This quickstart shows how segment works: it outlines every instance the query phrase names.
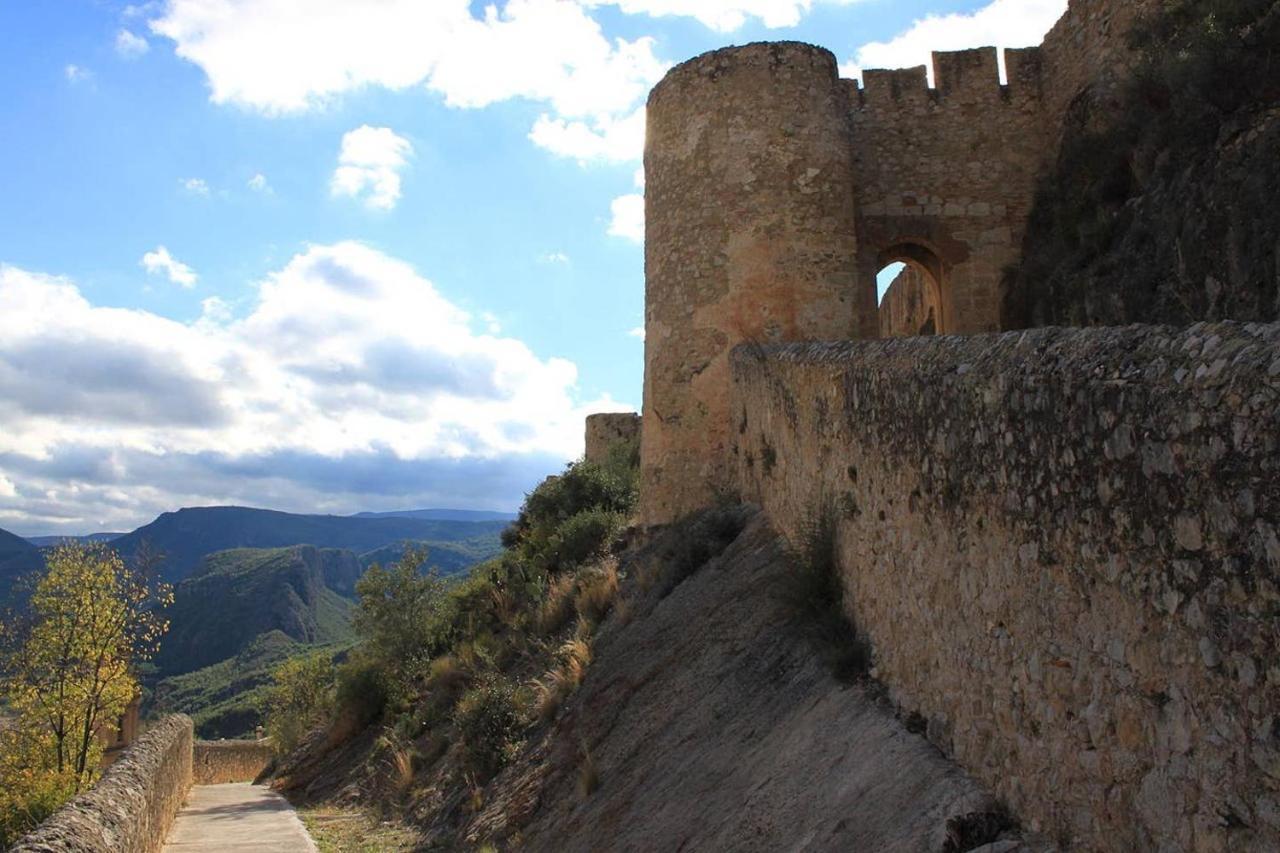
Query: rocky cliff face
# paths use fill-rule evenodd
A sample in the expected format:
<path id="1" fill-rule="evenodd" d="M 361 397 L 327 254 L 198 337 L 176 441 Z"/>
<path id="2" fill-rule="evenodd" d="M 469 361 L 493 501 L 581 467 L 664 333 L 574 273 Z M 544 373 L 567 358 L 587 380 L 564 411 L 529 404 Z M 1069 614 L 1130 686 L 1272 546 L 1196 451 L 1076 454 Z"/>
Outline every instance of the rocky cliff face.
<path id="1" fill-rule="evenodd" d="M 1005 327 L 1147 323 L 1187 324 L 1199 320 L 1273 320 L 1280 317 L 1280 220 L 1274 205 L 1280 194 L 1280 19 L 1280 4 L 1272 0 L 1206 0 L 1168 4 L 1165 15 L 1147 19 L 1130 35 L 1140 55 L 1132 81 L 1118 90 L 1085 90 L 1071 106 L 1057 163 L 1042 183 L 1024 243 L 1022 264 L 1006 280 Z"/>

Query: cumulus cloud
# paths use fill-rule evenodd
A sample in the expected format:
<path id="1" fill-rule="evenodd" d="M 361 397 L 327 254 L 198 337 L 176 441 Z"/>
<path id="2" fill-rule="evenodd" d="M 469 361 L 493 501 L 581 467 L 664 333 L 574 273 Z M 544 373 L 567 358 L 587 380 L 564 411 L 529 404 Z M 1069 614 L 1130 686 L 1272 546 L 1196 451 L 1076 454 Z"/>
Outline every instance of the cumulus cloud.
<path id="1" fill-rule="evenodd" d="M 254 301 L 236 318 L 224 303 L 207 300 L 200 319 L 183 323 L 138 310 L 96 307 L 68 280 L 0 264 L 0 472 L 16 494 L 0 489 L 0 526 L 32 532 L 132 527 L 176 506 L 236 502 L 303 511 L 350 511 L 435 503 L 510 508 L 541 477 L 581 451 L 581 419 L 589 411 L 627 408 L 607 400 L 579 400 L 576 367 L 565 359 L 537 357 L 522 341 L 504 337 L 448 300 L 410 265 L 356 242 L 309 247 L 259 283 Z"/>
<path id="2" fill-rule="evenodd" d="M 127 29 L 122 29 L 117 32 L 115 43 L 116 54 L 125 59 L 135 59 L 147 53 L 150 47 L 149 42 L 144 38 L 139 36 Z"/>
<path id="3" fill-rule="evenodd" d="M 646 121 L 645 107 L 641 107 L 621 119 L 605 116 L 589 120 L 568 120 L 544 114 L 539 117 L 528 136 L 535 144 L 556 154 L 584 161 L 628 162 L 641 159 L 644 145 Z"/>
<path id="4" fill-rule="evenodd" d="M 212 100 L 274 114 L 305 111 L 363 87 L 378 86 L 393 90 L 425 86 L 455 108 L 479 108 L 518 97 L 547 105 L 547 112 L 537 123 L 533 140 L 568 156 L 617 158 L 616 149 L 626 145 L 636 154 L 630 116 L 668 66 L 655 56 L 652 38 L 609 39 L 579 0 L 516 0 L 486 5 L 478 18 L 468 0 L 383 0 L 377 3 L 331 0 L 171 0 L 150 24 L 153 33 L 173 41 L 177 55 L 199 66 L 208 78 Z"/>
<path id="5" fill-rule="evenodd" d="M 645 231 L 644 214 L 644 196 L 640 194 L 628 194 L 615 198 L 611 204 L 611 221 L 607 233 L 638 243 L 643 244 Z"/>
<path id="6" fill-rule="evenodd" d="M 1048 31 L 1067 10 L 1067 0 L 994 0 L 987 5 L 971 13 L 931 15 L 916 21 L 906 31 L 886 42 L 875 42 L 864 45 L 850 62 L 841 65 L 841 74 L 849 77 L 858 76 L 863 68 L 898 68 L 926 65 L 932 75 L 931 50 L 956 50 L 993 45 L 1008 48 L 1038 45 Z"/>
<path id="7" fill-rule="evenodd" d="M 261 173 L 255 173 L 247 182 L 247 186 L 253 191 L 266 194 L 272 193 L 272 189 L 265 175 Z"/>
<path id="8" fill-rule="evenodd" d="M 407 164 L 407 158 L 413 151 L 411 143 L 388 128 L 364 125 L 343 135 L 337 168 L 331 180 L 332 195 L 364 199 L 365 205 L 374 209 L 389 210 L 395 207 L 401 195 L 401 181 L 400 172 Z"/>
<path id="9" fill-rule="evenodd" d="M 642 341 L 645 341 L 645 328 L 642 326 L 638 326 L 628 331 L 628 336 Z"/>
<path id="10" fill-rule="evenodd" d="M 166 276 L 169 281 L 187 289 L 194 287 L 197 281 L 197 276 L 191 267 L 173 258 L 167 248 L 162 245 L 147 253 L 141 259 L 140 264 L 150 274 L 158 274 Z"/>

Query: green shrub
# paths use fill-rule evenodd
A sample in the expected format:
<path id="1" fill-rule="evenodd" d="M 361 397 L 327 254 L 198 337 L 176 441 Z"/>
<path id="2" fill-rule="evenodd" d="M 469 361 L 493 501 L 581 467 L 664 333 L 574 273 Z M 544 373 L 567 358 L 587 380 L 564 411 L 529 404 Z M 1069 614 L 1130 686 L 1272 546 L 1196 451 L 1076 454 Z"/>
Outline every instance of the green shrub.
<path id="1" fill-rule="evenodd" d="M 555 565 L 560 572 L 570 570 L 604 554 L 615 537 L 625 524 L 625 518 L 621 513 L 595 508 L 577 513 L 559 525 L 553 537 L 551 549 L 555 556 Z"/>
<path id="2" fill-rule="evenodd" d="M 387 707 L 392 687 L 388 672 L 382 664 L 364 655 L 357 655 L 338 668 L 336 679 L 336 702 L 339 712 L 347 715 L 357 727 L 363 728 L 379 720 Z"/>
<path id="3" fill-rule="evenodd" d="M 491 675 L 463 695 L 455 708 L 454 719 L 472 769 L 483 778 L 488 778 L 497 773 L 517 752 L 521 744 L 520 735 L 526 724 L 526 716 L 514 684 L 501 676 Z"/>
<path id="4" fill-rule="evenodd" d="M 871 651 L 847 616 L 844 605 L 844 587 L 839 564 L 837 512 L 831 502 L 821 501 L 810 512 L 789 548 L 790 571 L 786 577 L 784 596 L 836 676 L 843 681 L 851 681 L 867 673 L 871 663 Z"/>
<path id="5" fill-rule="evenodd" d="M 636 496 L 636 475 L 634 469 L 627 466 L 629 457 L 618 462 L 598 465 L 581 461 L 571 464 L 562 475 L 549 477 L 527 496 L 517 520 L 504 535 L 504 543 L 515 549 L 521 558 L 539 569 L 555 572 L 572 566 L 560 562 L 565 533 L 584 537 L 593 523 L 597 525 L 604 516 L 626 517 L 634 507 Z M 563 525 L 587 511 L 601 514 L 591 522 L 584 520 L 577 522 L 580 527 L 566 531 Z"/>
<path id="6" fill-rule="evenodd" d="M 274 750 L 283 756 L 293 751 L 308 732 L 331 719 L 334 705 L 334 667 L 327 652 L 288 659 L 273 672 L 274 683 L 268 694 L 264 724 L 267 734 L 272 738 Z"/>

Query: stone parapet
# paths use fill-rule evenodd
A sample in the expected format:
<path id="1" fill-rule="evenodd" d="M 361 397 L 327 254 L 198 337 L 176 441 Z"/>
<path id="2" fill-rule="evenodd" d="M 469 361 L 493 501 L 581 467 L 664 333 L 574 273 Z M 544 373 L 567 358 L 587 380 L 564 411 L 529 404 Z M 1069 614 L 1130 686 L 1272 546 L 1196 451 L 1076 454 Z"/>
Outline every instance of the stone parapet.
<path id="1" fill-rule="evenodd" d="M 82 853 L 149 853 L 159 851 L 191 784 L 192 764 L 193 722 L 187 715 L 176 714 L 166 717 L 147 731 L 110 766 L 92 789 L 77 796 L 11 848 L 11 853 L 62 853 L 67 850 Z"/>
<path id="2" fill-rule="evenodd" d="M 634 446 L 637 452 L 641 434 L 641 416 L 634 413 L 603 413 L 587 416 L 585 423 L 585 460 L 590 463 L 601 464 L 608 461 L 612 448 L 629 445 Z"/>
<path id="3" fill-rule="evenodd" d="M 1001 796 L 1032 826 L 1076 850 L 1280 848 L 1280 325 L 1200 324 L 1189 328 L 1047 329 L 998 336 L 917 338 L 877 342 L 739 347 L 732 358 L 733 457 L 741 490 L 784 532 L 799 532 L 825 504 L 838 514 L 838 545 L 849 615 L 875 646 L 876 672 L 905 711 L 921 714 L 935 743 Z"/>
<path id="4" fill-rule="evenodd" d="M 193 784 L 204 785 L 255 781 L 270 764 L 274 755 L 270 739 L 249 740 L 196 741 L 194 745 L 193 766 Z"/>

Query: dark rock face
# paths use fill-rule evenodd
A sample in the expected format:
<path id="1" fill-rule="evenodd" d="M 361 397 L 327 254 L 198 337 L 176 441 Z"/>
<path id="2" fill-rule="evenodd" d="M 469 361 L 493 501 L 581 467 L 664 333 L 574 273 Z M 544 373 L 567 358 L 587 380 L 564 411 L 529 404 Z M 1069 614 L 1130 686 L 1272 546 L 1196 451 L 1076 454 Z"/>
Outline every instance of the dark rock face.
<path id="1" fill-rule="evenodd" d="M 1280 4 L 1277 0 L 1202 0 L 1196 3 L 1166 4 L 1158 14 L 1146 15 L 1128 35 L 1135 48 L 1132 72 L 1121 87 L 1094 85 L 1076 94 L 1067 112 L 1056 160 L 1043 177 L 1024 238 L 1021 264 L 1005 276 L 1004 328 L 1055 325 L 1185 324 L 1205 320 L 1272 321 L 1280 317 L 1280 221 L 1274 202 L 1280 195 Z"/>

